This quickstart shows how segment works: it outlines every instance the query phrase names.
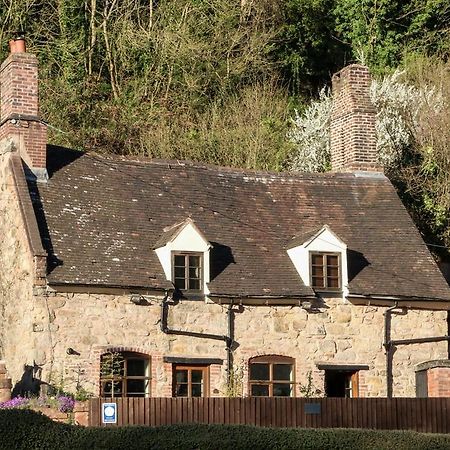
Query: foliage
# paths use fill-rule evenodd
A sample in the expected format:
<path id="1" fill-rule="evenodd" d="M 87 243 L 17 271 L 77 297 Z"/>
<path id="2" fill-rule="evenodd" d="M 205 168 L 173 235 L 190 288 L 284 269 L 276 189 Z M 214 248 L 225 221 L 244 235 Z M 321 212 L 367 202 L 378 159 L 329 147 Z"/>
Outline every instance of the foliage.
<path id="1" fill-rule="evenodd" d="M 8 401 L 0 403 L 0 409 L 24 409 L 44 407 L 49 407 L 57 409 L 60 411 L 65 413 L 73 411 L 75 404 L 75 400 L 71 396 L 59 395 L 61 396 L 53 397 L 44 396 L 36 397 L 32 397 L 28 398 L 19 396 L 15 397 Z"/>
<path id="2" fill-rule="evenodd" d="M 434 54 L 439 54 L 444 57 L 448 57 L 450 48 L 449 44 L 450 30 L 448 26 L 450 21 L 450 8 L 447 0 L 410 0 L 406 2 L 401 0 L 336 0 L 334 11 L 336 31 L 342 40 L 347 42 L 355 57 L 359 56 L 378 73 L 385 73 L 387 68 L 396 68 L 405 55 L 411 52 Z"/>
<path id="3" fill-rule="evenodd" d="M 330 156 L 330 133 L 329 129 L 332 103 L 331 93 L 328 89 L 324 88 L 319 92 L 319 98 L 311 103 L 301 115 L 296 110 L 292 128 L 287 135 L 295 146 L 295 150 L 292 154 L 290 162 L 290 166 L 291 170 L 308 172 L 323 172 L 331 169 Z"/>
<path id="4" fill-rule="evenodd" d="M 122 353 L 118 352 L 108 352 L 102 355 L 100 367 L 101 378 L 113 378 L 114 376 L 118 376 L 123 375 L 124 365 L 124 357 Z"/>
<path id="5" fill-rule="evenodd" d="M 314 95 L 317 87 L 329 81 L 330 74 L 339 69 L 345 60 L 345 54 L 349 52 L 348 45 L 336 38 L 335 27 L 335 19 L 333 12 L 336 0 L 286 0 L 280 10 L 282 15 L 274 53 L 282 73 L 292 92 L 296 95 L 303 93 Z"/>
<path id="6" fill-rule="evenodd" d="M 312 372 L 308 371 L 307 375 L 307 379 L 305 384 L 299 383 L 299 386 L 298 384 L 300 394 L 305 398 L 318 397 L 322 394 L 323 395 L 322 391 L 315 386 L 313 382 L 312 376 Z"/>
<path id="7" fill-rule="evenodd" d="M 227 382 L 224 388 L 224 393 L 223 393 L 225 397 L 243 397 L 243 388 L 244 368 L 244 364 L 239 364 L 241 365 L 236 365 L 231 369 L 227 375 Z"/>
<path id="8" fill-rule="evenodd" d="M 384 431 L 345 429 L 311 429 L 263 428 L 239 425 L 177 425 L 161 427 L 138 427 L 84 428 L 53 422 L 48 418 L 40 414 L 25 410 L 2 410 L 0 414 L 0 449 L 59 449 L 123 449 L 186 449 L 199 448 L 203 450 L 220 448 L 225 449 L 319 449 L 323 450 L 340 449 L 406 449 L 432 449 L 436 450 L 448 448 L 450 444 L 450 438 L 446 435 L 426 434 L 404 431 Z"/>

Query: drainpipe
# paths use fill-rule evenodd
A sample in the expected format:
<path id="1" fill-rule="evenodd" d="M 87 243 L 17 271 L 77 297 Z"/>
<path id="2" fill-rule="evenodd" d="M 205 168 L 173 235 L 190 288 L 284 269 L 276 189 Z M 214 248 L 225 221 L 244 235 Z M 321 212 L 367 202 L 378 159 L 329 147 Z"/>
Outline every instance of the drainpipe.
<path id="1" fill-rule="evenodd" d="M 398 308 L 398 301 L 393 306 L 388 308 L 384 313 L 385 321 L 385 338 L 383 344 L 386 350 L 386 371 L 387 393 L 387 398 L 392 398 L 393 394 L 393 377 L 392 373 L 393 365 L 393 357 L 396 347 L 400 345 L 406 345 L 439 342 L 445 341 L 450 342 L 450 336 L 438 336 L 418 338 L 395 340 L 391 340 L 391 318 L 394 309 Z M 404 307 L 403 310 L 407 311 Z"/>
<path id="2" fill-rule="evenodd" d="M 393 392 L 393 378 L 392 374 L 393 352 L 393 348 L 391 340 L 391 319 L 392 313 L 394 309 L 398 308 L 398 301 L 393 306 L 386 309 L 384 313 L 384 345 L 386 352 L 386 374 L 387 396 L 388 398 L 392 398 Z"/>
<path id="3" fill-rule="evenodd" d="M 230 381 L 233 363 L 232 346 L 234 341 L 233 338 L 233 302 L 230 303 L 227 313 L 227 335 L 219 335 L 183 330 L 169 329 L 168 322 L 169 303 L 168 302 L 170 291 L 166 290 L 161 304 L 160 327 L 161 331 L 166 334 L 184 336 L 207 339 L 224 341 L 226 345 L 227 357 L 227 383 L 231 382 Z"/>

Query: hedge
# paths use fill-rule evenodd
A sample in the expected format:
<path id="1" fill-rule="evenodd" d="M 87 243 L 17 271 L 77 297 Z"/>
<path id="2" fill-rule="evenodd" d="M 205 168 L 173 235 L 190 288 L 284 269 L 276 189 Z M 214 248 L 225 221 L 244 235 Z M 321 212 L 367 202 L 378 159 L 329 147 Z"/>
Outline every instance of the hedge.
<path id="1" fill-rule="evenodd" d="M 11 410 L 0 411 L 0 449 L 40 449 L 70 450 L 85 449 L 133 450 L 150 449 L 197 449 L 201 450 L 214 449 L 226 450 L 249 449 L 254 450 L 265 449 L 341 449 L 349 450 L 354 449 L 437 450 L 450 448 L 450 435 L 428 434 L 406 431 L 386 431 L 343 429 L 303 429 L 261 428 L 252 426 L 232 425 L 177 425 L 153 428 L 133 426 L 117 428 L 86 428 L 53 422 L 44 415 L 28 410 Z"/>

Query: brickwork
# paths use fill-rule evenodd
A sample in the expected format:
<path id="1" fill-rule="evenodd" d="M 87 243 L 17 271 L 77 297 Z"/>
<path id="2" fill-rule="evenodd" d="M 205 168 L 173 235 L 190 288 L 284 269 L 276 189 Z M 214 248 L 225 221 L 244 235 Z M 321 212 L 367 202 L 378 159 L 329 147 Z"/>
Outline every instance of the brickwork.
<path id="1" fill-rule="evenodd" d="M 354 64 L 346 67 L 332 77 L 333 97 L 333 102 L 331 122 L 331 136 L 330 145 L 332 169 L 338 172 L 367 171 L 382 171 L 381 167 L 377 161 L 375 120 L 377 111 L 371 102 L 369 93 L 371 77 L 367 67 L 360 65 Z"/>
<path id="2" fill-rule="evenodd" d="M 450 397 L 450 367 L 435 367 L 427 370 L 428 390 L 428 397 Z"/>
<path id="3" fill-rule="evenodd" d="M 38 62 L 36 56 L 28 53 L 12 53 L 3 63 L 0 68 L 0 89 L 1 97 L 0 102 L 1 106 L 0 111 L 0 141 L 7 136 L 13 136 L 22 157 L 29 166 L 35 168 L 46 168 L 47 127 L 39 121 L 38 74 Z"/>
<path id="4" fill-rule="evenodd" d="M 4 362 L 0 362 L 0 403 L 3 402 L 8 401 L 11 397 L 11 393 L 12 385 L 11 378 L 9 378 L 7 373 L 6 366 Z"/>

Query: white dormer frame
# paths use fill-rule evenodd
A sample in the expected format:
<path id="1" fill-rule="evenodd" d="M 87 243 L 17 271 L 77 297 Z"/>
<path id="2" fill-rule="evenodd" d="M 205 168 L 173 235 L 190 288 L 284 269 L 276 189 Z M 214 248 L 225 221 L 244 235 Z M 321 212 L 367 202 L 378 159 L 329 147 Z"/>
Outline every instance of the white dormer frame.
<path id="1" fill-rule="evenodd" d="M 340 276 L 341 288 L 338 292 L 345 298 L 349 294 L 348 285 L 347 246 L 331 229 L 328 225 L 324 225 L 321 229 L 301 244 L 287 249 L 287 253 L 299 274 L 304 284 L 311 287 L 311 254 L 316 253 L 329 253 L 339 255 L 340 267 Z"/>
<path id="2" fill-rule="evenodd" d="M 182 253 L 191 254 L 198 254 L 202 256 L 202 261 L 201 265 L 202 273 L 202 294 L 206 296 L 209 294 L 208 284 L 210 280 L 210 264 L 209 251 L 212 246 L 207 240 L 202 232 L 201 232 L 192 219 L 188 218 L 183 222 L 163 230 L 171 236 L 165 244 L 163 243 L 154 249 L 164 271 L 167 280 L 173 283 L 173 255 Z M 173 234 L 169 234 L 171 229 L 177 230 Z"/>

